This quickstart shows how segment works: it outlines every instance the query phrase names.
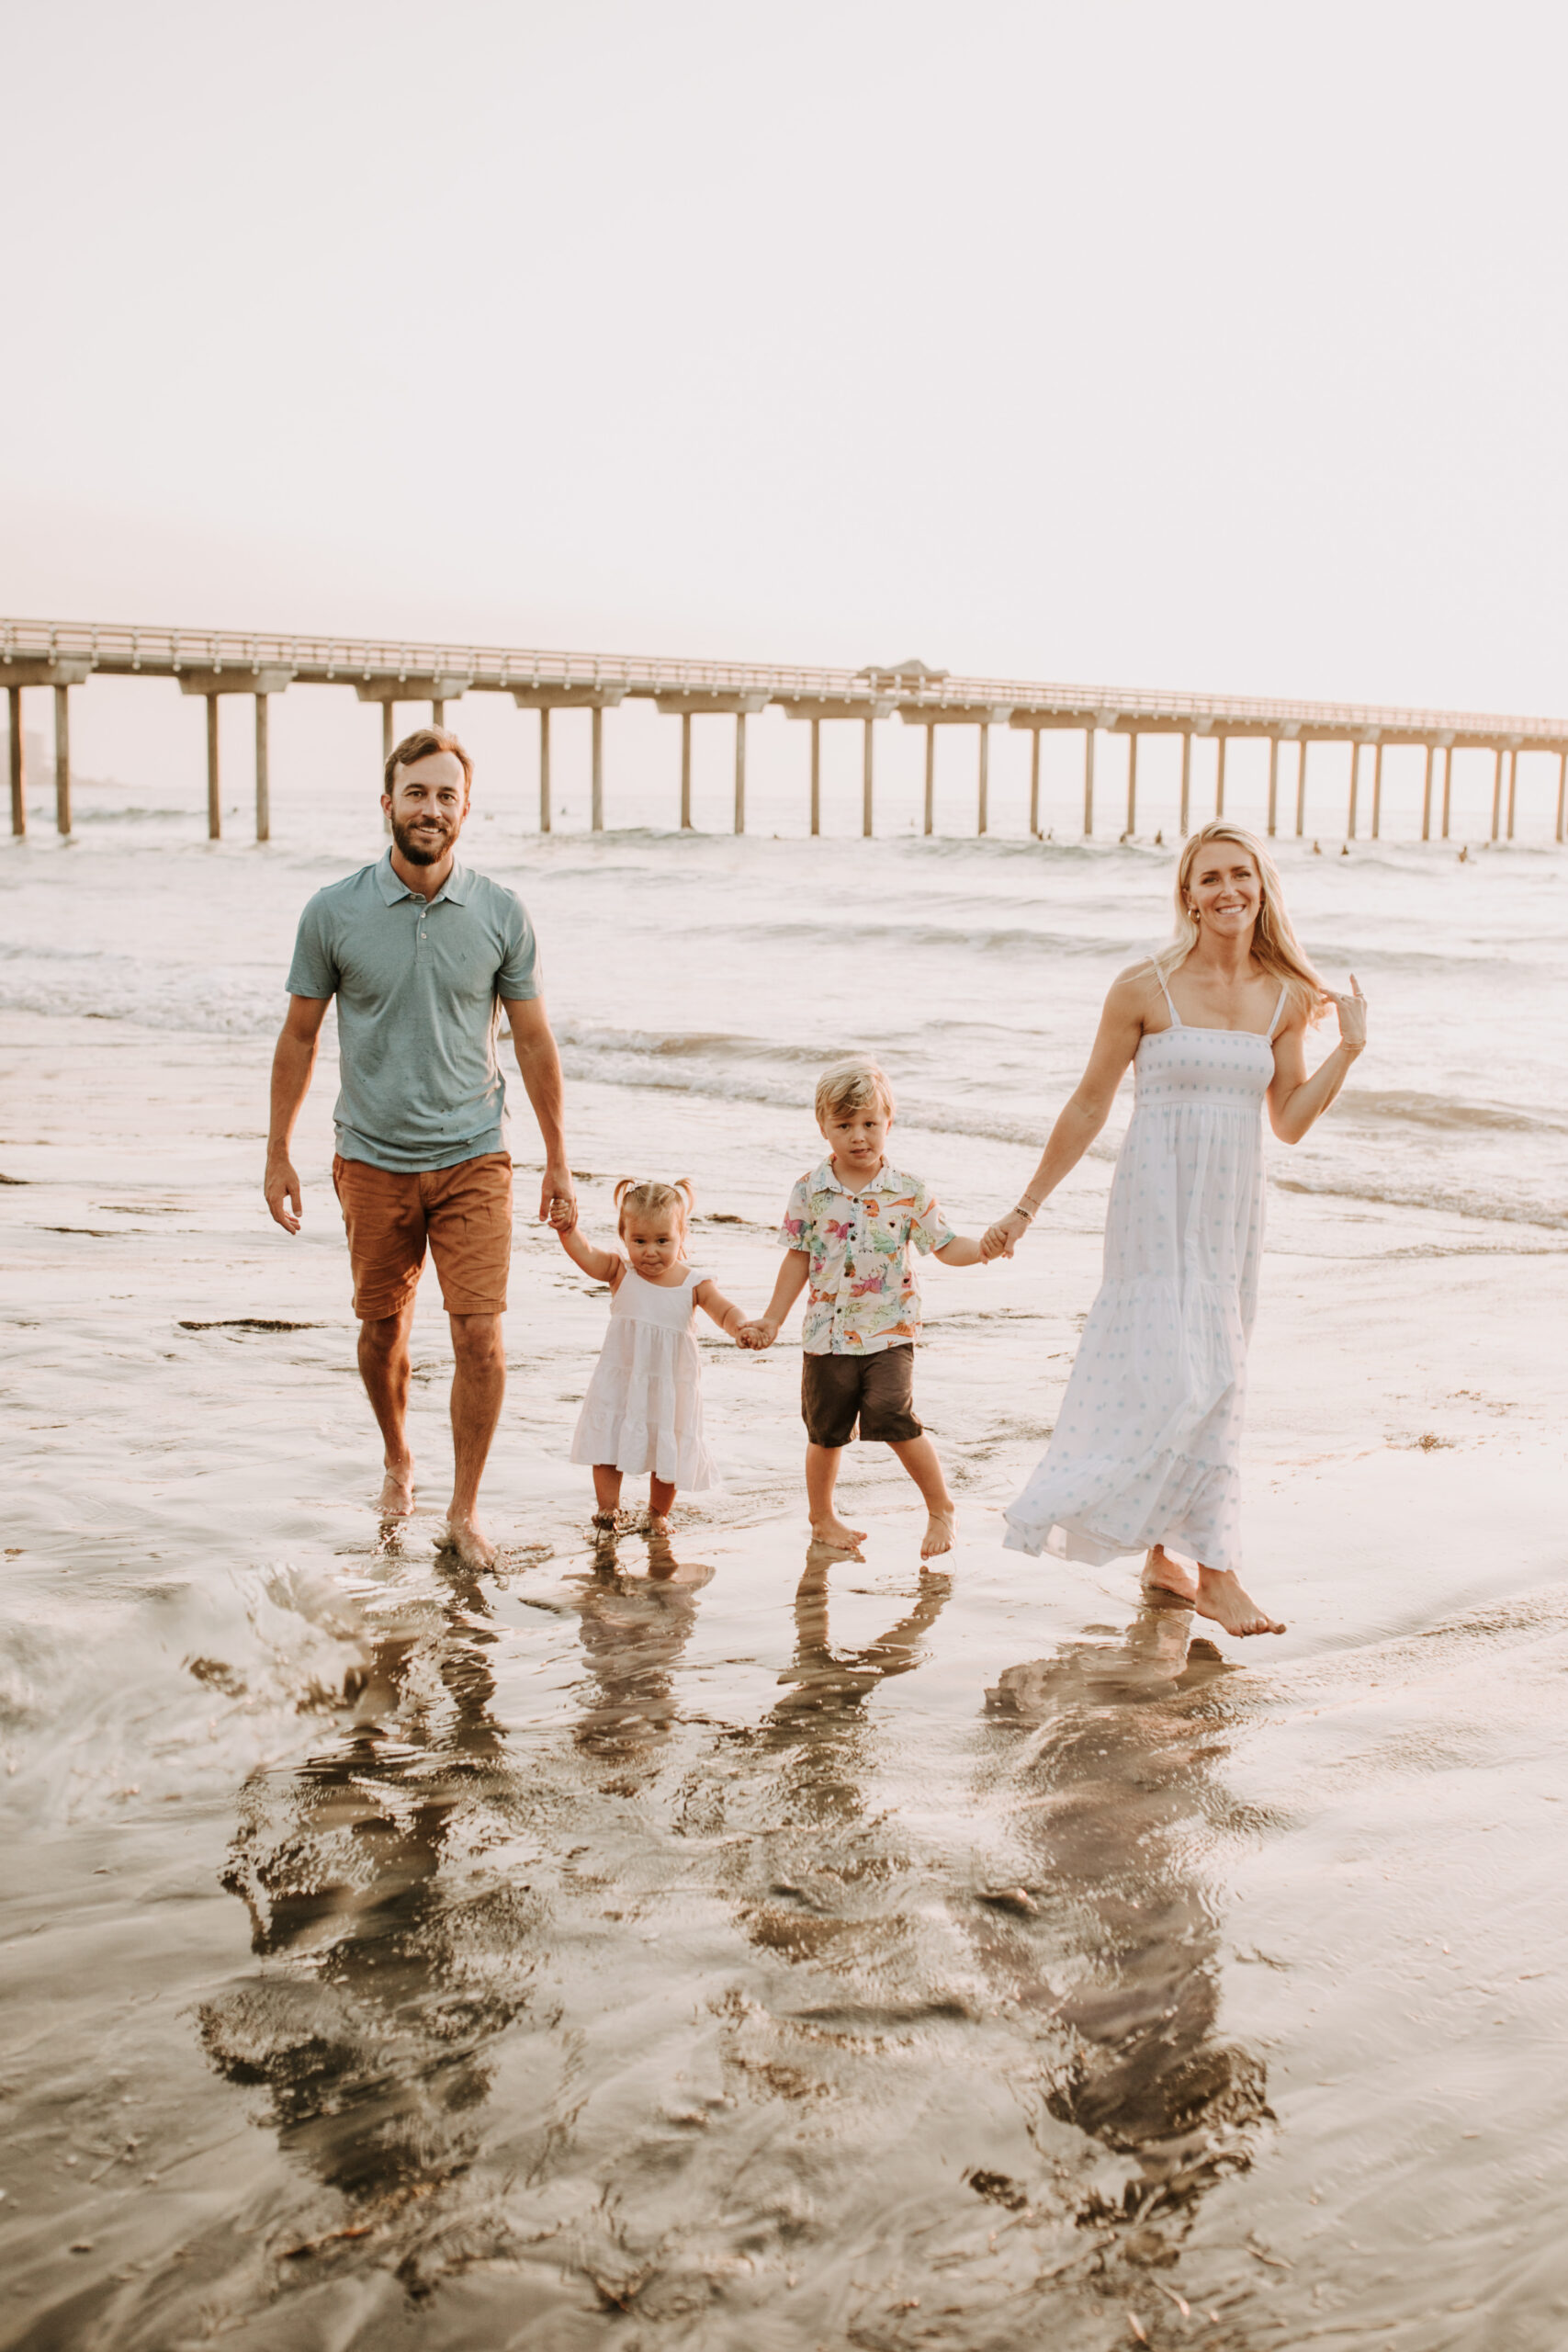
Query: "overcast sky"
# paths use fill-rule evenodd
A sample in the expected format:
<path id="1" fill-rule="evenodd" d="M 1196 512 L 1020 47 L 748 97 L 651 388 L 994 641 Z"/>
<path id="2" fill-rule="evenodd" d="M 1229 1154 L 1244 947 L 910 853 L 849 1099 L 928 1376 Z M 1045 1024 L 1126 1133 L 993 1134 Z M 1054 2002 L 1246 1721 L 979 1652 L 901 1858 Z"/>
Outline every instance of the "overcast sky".
<path id="1" fill-rule="evenodd" d="M 1546 711 L 1568 709 L 1564 74 L 1568 14 L 1546 6 L 1143 3 L 632 0 L 311 1 L 6 0 L 4 185 L 8 360 L 0 378 L 0 608 L 12 614 L 259 626 L 840 662 L 906 657 L 989 673 Z"/>

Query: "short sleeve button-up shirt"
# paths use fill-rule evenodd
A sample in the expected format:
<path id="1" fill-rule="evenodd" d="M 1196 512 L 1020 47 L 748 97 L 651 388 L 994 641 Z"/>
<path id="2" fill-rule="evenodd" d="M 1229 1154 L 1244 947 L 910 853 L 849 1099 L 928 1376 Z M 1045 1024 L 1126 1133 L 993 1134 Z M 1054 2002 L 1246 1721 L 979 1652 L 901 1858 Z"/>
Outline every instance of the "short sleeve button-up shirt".
<path id="1" fill-rule="evenodd" d="M 837 1181 L 830 1159 L 793 1187 L 778 1238 L 784 1249 L 807 1252 L 810 1264 L 802 1348 L 807 1354 L 868 1354 L 919 1340 L 921 1325 L 919 1292 L 908 1252 L 911 1240 L 921 1254 L 942 1248 L 955 1237 L 925 1182 L 886 1165 L 868 1184 L 849 1193 Z"/>

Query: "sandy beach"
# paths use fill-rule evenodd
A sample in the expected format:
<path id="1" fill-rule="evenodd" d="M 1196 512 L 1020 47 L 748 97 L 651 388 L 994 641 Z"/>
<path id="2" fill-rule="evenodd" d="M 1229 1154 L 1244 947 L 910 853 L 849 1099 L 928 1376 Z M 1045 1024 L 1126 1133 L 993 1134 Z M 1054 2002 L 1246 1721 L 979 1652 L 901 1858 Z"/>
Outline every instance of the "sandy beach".
<path id="1" fill-rule="evenodd" d="M 1540 1040 L 1486 1059 L 1531 983 L 1480 944 L 1460 980 L 1362 963 L 1441 923 L 1453 869 L 1394 856 L 1335 932 L 1370 992 L 1384 1093 L 1460 1100 L 1452 1056 L 1486 1071 L 1492 1125 L 1353 1102 L 1338 1139 L 1275 1164 L 1246 1457 L 1249 1582 L 1290 1624 L 1280 1641 L 1212 1643 L 1184 1611 L 1140 1611 L 1134 1563 L 1098 1572 L 1002 1554 L 998 1516 L 1043 1447 L 1097 1278 L 1109 1158 L 1087 1160 L 1010 1265 L 927 1272 L 920 1401 L 961 1502 L 959 1549 L 924 1573 L 910 1489 L 881 1449 L 854 1449 L 842 1492 L 873 1528 L 863 1564 L 807 1556 L 793 1337 L 762 1359 L 704 1340 L 708 1414 L 725 1490 L 678 1509 L 671 1546 L 592 1544 L 586 1479 L 565 1457 L 604 1309 L 548 1235 L 520 1224 L 508 1330 L 512 1386 L 486 1492 L 503 1561 L 495 1578 L 453 1579 L 433 1545 L 448 1461 L 445 1320 L 427 1278 L 415 1356 L 421 1513 L 384 1530 L 330 1178 L 332 1070 L 320 1073 L 299 1138 L 308 1221 L 292 1244 L 267 1223 L 258 1186 L 266 1071 L 292 910 L 343 854 L 304 854 L 107 849 L 12 858 L 0 1204 L 6 1227 L 6 2276 L 0 2343 L 16 2346 L 703 2347 L 1405 2345 L 1427 2352 L 1553 2352 L 1568 2332 L 1567 2155 L 1550 2052 L 1565 1982 L 1556 1918 L 1568 1610 L 1561 1523 L 1568 1263 L 1556 1136 L 1531 1128 Z M 613 1178 L 633 1166 L 696 1179 L 693 1257 L 747 1305 L 766 1296 L 784 1190 L 811 1157 L 808 1071 L 833 1037 L 906 1036 L 898 1148 L 969 1231 L 1014 1196 L 1107 973 L 1159 927 L 1164 870 L 1130 854 L 1044 873 L 982 845 L 938 869 L 877 868 L 914 985 L 947 957 L 942 1001 L 874 1007 L 853 955 L 765 934 L 802 844 L 727 844 L 725 922 L 757 933 L 731 972 L 713 942 L 660 967 L 635 933 L 639 891 L 712 888 L 716 852 L 647 838 L 565 842 L 517 876 L 544 936 L 588 1230 L 605 1235 Z M 1044 891 L 1049 945 L 993 956 L 957 901 Z M 1517 937 L 1562 888 L 1550 853 L 1496 879 Z M 1019 1017 L 978 1068 L 975 1006 L 990 986 Z"/>

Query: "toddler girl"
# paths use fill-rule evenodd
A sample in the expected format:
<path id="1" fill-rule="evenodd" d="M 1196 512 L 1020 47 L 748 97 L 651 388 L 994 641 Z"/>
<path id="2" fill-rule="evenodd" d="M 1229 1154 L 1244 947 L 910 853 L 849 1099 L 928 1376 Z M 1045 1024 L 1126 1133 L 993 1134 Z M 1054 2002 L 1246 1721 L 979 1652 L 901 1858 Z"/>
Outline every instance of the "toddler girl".
<path id="1" fill-rule="evenodd" d="M 743 1313 L 686 1263 L 687 1227 L 693 1199 L 691 1184 L 623 1179 L 615 1188 L 619 1236 L 626 1253 L 594 1249 L 576 1228 L 558 1232 L 563 1249 L 585 1272 L 611 1287 L 610 1327 L 586 1394 L 572 1441 L 570 1460 L 592 1465 L 596 1502 L 595 1526 L 614 1526 L 624 1475 L 649 1474 L 649 1529 L 662 1533 L 677 1488 L 703 1491 L 717 1482 L 703 1431 L 699 1357 L 693 1328 L 696 1307 L 702 1307 L 728 1333 L 741 1328 Z"/>

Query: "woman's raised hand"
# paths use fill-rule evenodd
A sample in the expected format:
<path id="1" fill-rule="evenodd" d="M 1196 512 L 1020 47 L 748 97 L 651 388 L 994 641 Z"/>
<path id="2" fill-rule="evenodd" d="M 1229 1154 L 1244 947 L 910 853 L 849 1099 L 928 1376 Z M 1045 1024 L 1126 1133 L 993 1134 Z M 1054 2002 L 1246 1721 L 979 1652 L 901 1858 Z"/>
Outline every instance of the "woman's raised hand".
<path id="1" fill-rule="evenodd" d="M 988 1263 L 1000 1257 L 1012 1257 L 1016 1244 L 1028 1231 L 1030 1219 L 1015 1209 L 989 1227 L 980 1241 L 982 1261 Z"/>
<path id="2" fill-rule="evenodd" d="M 1363 1049 L 1367 1041 L 1367 1002 L 1352 973 L 1349 994 L 1328 993 L 1337 1012 L 1341 1044 L 1355 1054 Z"/>

